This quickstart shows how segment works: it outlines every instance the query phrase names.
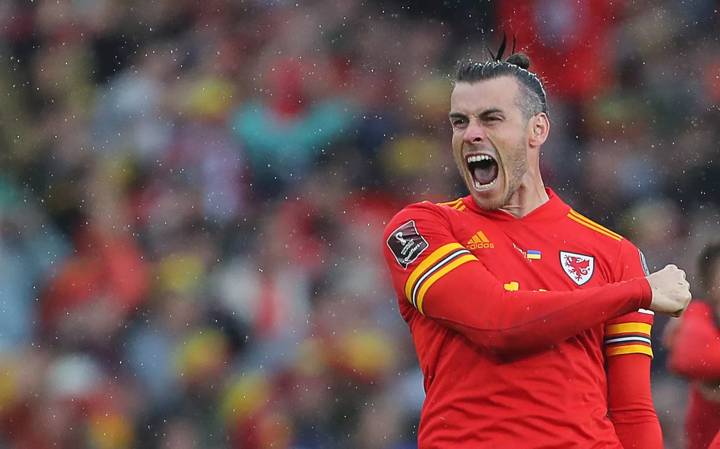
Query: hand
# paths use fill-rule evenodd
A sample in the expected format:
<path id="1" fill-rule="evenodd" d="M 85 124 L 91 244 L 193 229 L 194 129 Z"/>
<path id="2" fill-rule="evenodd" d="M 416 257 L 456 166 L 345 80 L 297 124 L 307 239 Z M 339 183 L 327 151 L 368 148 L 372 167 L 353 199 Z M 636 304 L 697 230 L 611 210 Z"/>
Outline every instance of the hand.
<path id="1" fill-rule="evenodd" d="M 685 272 L 674 265 L 668 265 L 662 269 L 647 276 L 652 292 L 652 301 L 650 307 L 653 311 L 679 317 L 687 307 L 691 299 L 691 294 L 689 290 L 689 284 L 685 277 Z"/>

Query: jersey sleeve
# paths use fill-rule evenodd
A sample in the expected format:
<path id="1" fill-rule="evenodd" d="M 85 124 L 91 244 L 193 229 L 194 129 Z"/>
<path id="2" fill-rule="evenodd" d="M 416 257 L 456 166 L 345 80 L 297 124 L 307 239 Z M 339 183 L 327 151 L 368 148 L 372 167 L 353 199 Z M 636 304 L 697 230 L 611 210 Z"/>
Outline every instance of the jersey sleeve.
<path id="1" fill-rule="evenodd" d="M 417 313 L 440 323 L 460 333 L 479 346 L 502 353 L 513 353 L 545 348 L 610 319 L 649 305 L 651 298 L 650 287 L 644 277 L 599 287 L 567 291 L 507 291 L 499 279 L 453 236 L 449 219 L 438 207 L 430 203 L 420 203 L 408 207 L 395 216 L 387 226 L 384 235 L 384 254 L 398 297 L 412 306 Z"/>
<path id="2" fill-rule="evenodd" d="M 652 358 L 651 330 L 654 318 L 654 312 L 643 308 L 607 321 L 605 328 L 605 354 L 607 358 L 630 354 L 642 354 Z M 628 241 L 624 239 L 620 242 L 621 246 L 616 268 L 616 280 L 625 280 L 648 276 L 648 272 L 643 253 Z"/>
<path id="3" fill-rule="evenodd" d="M 608 321 L 605 328 L 605 351 L 607 363 L 608 393 L 608 411 L 618 436 L 625 449 L 661 449 L 663 445 L 662 433 L 652 400 L 650 376 L 652 354 L 651 339 L 651 330 L 654 316 L 652 312 L 642 308 Z M 643 255 L 633 244 L 622 239 L 615 274 L 618 280 L 630 279 L 649 274 Z"/>

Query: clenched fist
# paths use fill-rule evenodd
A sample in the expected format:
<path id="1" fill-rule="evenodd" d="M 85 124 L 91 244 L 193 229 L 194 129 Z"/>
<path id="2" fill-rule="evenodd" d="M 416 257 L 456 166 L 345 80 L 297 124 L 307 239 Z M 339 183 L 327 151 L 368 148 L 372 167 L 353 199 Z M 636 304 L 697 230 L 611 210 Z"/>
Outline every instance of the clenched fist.
<path id="1" fill-rule="evenodd" d="M 691 294 L 689 288 L 689 284 L 686 279 L 685 272 L 676 266 L 671 264 L 647 276 L 648 281 L 652 290 L 652 300 L 650 309 L 656 312 L 667 314 L 677 317 L 686 309 L 691 299 Z"/>

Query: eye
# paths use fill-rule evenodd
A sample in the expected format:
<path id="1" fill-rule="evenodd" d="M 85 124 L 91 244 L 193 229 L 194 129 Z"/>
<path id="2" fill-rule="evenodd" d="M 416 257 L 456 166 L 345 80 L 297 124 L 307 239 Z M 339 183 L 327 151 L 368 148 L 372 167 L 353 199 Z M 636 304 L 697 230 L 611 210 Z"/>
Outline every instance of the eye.
<path id="1" fill-rule="evenodd" d="M 455 117 L 451 119 L 451 124 L 453 128 L 462 128 L 466 126 L 468 122 L 467 118 L 463 117 Z"/>

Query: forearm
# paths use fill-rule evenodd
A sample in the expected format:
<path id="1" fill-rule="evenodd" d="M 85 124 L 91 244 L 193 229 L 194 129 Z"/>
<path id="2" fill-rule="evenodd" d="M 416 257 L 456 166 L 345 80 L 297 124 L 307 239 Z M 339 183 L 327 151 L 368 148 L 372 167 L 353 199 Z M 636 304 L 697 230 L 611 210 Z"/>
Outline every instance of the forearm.
<path id="1" fill-rule="evenodd" d="M 505 291 L 501 282 L 488 280 L 488 276 L 480 263 L 467 263 L 439 281 L 427 294 L 424 300 L 426 315 L 445 324 L 480 346 L 501 353 L 524 352 L 548 347 L 612 318 L 649 305 L 651 300 L 651 292 L 648 283 L 642 278 L 606 286 L 569 291 Z M 457 300 L 457 295 L 464 295 L 462 300 Z M 456 285 L 462 286 L 459 292 Z"/>
<path id="2" fill-rule="evenodd" d="M 398 295 L 405 298 L 418 312 L 447 326 L 460 333 L 479 346 L 500 353 L 516 353 L 546 348 L 610 319 L 650 305 L 652 293 L 647 280 L 641 276 L 626 282 L 569 291 L 506 291 L 503 285 L 510 279 L 500 279 L 453 235 L 449 221 L 440 208 L 424 203 L 407 207 L 393 218 L 385 229 L 384 254 Z"/>

